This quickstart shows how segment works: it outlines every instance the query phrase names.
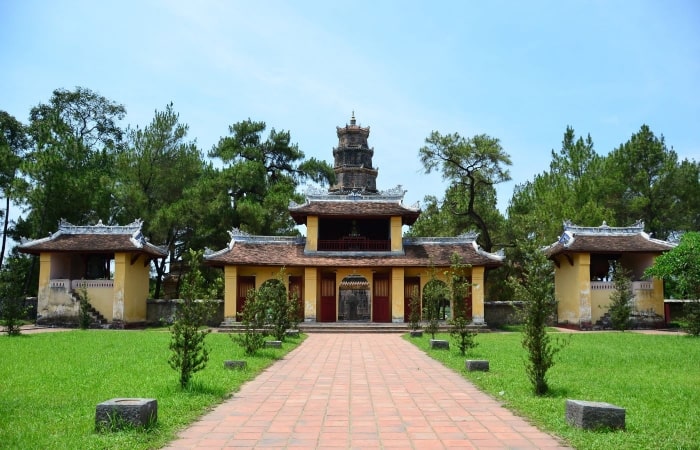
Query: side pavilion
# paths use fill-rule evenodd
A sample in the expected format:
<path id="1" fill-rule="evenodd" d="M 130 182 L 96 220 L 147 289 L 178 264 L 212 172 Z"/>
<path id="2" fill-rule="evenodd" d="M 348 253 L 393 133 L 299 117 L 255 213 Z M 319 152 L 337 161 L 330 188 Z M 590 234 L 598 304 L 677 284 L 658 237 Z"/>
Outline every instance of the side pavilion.
<path id="1" fill-rule="evenodd" d="M 24 243 L 18 247 L 20 252 L 39 255 L 40 263 L 37 314 L 37 324 L 76 324 L 79 316 L 79 293 L 84 290 L 87 294 L 94 316 L 115 326 L 140 324 L 146 321 L 147 300 L 149 293 L 150 260 L 167 257 L 166 251 L 147 242 L 141 231 L 143 221 L 137 220 L 127 226 L 106 226 L 100 222 L 93 226 L 76 226 L 62 220 L 57 231 L 48 237 Z"/>
<path id="2" fill-rule="evenodd" d="M 611 302 L 610 297 L 614 290 L 612 279 L 613 264 L 617 262 L 632 274 L 633 306 L 633 313 L 638 319 L 653 323 L 663 320 L 664 312 L 664 300 L 663 281 L 658 279 L 644 279 L 644 270 L 653 264 L 656 257 L 675 247 L 673 243 L 652 238 L 644 230 L 644 223 L 640 222 L 628 227 L 610 227 L 604 222 L 600 227 L 584 227 L 565 222 L 563 232 L 559 240 L 545 249 L 545 254 L 555 263 L 555 295 L 558 301 L 558 322 L 563 325 L 572 325 L 584 328 L 589 328 L 607 313 Z"/>
<path id="3" fill-rule="evenodd" d="M 366 144 L 370 129 L 358 126 L 353 115 L 349 126 L 337 127 L 338 145 L 333 151 L 337 183 L 327 191 L 308 190 L 304 204 L 290 204 L 289 211 L 296 224 L 306 226 L 306 237 L 252 236 L 235 229 L 231 233 L 231 241 L 226 248 L 204 257 L 209 265 L 223 267 L 225 283 L 224 315 L 227 321 L 235 321 L 242 309 L 249 291 L 276 277 L 284 269 L 286 288 L 300 297 L 304 322 L 404 322 L 408 320 L 410 296 L 417 289 L 421 294 L 434 273 L 444 282 L 444 272 L 451 266 L 454 253 L 459 256 L 462 264 L 469 265 L 471 311 L 474 324 L 484 324 L 484 287 L 486 271 L 502 266 L 503 256 L 485 252 L 476 243 L 476 233 L 452 237 L 402 238 L 402 226 L 414 224 L 421 212 L 417 206 L 408 207 L 403 204 L 404 191 L 400 187 L 386 191 L 376 190 L 377 169 L 372 164 L 373 149 Z"/>

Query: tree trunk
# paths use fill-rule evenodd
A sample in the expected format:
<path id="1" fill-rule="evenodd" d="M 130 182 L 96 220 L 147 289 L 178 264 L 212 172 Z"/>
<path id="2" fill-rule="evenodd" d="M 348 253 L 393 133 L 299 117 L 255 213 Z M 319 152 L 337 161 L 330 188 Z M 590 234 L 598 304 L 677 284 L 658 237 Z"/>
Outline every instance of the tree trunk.
<path id="1" fill-rule="evenodd" d="M 2 268 L 6 244 L 7 235 L 9 219 L 10 201 L 10 197 L 11 196 L 7 195 L 6 200 L 6 204 L 4 218 L 3 231 L 2 236 L 2 240 L 0 252 L 0 268 Z"/>

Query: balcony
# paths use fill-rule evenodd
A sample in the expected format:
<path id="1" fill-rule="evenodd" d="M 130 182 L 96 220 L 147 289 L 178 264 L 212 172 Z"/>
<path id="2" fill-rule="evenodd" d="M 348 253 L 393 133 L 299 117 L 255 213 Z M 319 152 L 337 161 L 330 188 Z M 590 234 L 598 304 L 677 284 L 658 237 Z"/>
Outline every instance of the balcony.
<path id="1" fill-rule="evenodd" d="M 371 240 L 364 237 L 346 237 L 336 240 L 318 240 L 318 251 L 390 251 L 391 247 L 391 240 Z"/>

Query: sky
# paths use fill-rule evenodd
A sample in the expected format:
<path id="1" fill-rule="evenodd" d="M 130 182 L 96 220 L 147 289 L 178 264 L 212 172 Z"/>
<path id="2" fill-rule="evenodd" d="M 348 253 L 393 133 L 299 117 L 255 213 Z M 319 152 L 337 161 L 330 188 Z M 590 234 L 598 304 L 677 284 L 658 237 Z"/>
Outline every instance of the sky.
<path id="1" fill-rule="evenodd" d="M 288 130 L 305 155 L 333 163 L 332 150 L 338 143 L 335 127 L 348 124 L 353 111 L 359 125 L 371 127 L 369 141 L 379 173 L 377 185 L 382 191 L 400 185 L 407 191 L 404 202 L 411 206 L 429 194 L 441 198 L 446 186 L 438 174 L 425 175 L 417 154 L 432 131 L 469 137 L 484 133 L 497 138 L 512 161 L 511 181 L 497 186 L 499 208 L 505 212 L 515 186 L 548 169 L 552 150 L 559 150 L 566 126 L 573 127 L 578 137 L 590 134 L 601 156 L 625 142 L 645 123 L 683 158 L 700 161 L 700 2 L 693 0 L 526 1 L 339 1 L 139 0 L 104 1 L 0 0 L 0 108 L 27 124 L 30 108 L 49 101 L 54 89 L 86 87 L 126 107 L 128 113 L 122 125 L 145 127 L 169 102 L 205 154 L 229 131 L 229 125 L 249 118 L 266 122 L 268 129 Z"/>

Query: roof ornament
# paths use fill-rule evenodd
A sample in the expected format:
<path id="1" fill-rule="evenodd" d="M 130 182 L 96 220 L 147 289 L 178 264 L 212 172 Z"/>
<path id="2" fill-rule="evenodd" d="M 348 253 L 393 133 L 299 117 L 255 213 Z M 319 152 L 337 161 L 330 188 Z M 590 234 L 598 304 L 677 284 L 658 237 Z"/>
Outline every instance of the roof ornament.
<path id="1" fill-rule="evenodd" d="M 353 109 L 350 124 L 351 126 L 355 126 L 356 124 L 356 120 L 354 112 L 354 110 Z"/>

